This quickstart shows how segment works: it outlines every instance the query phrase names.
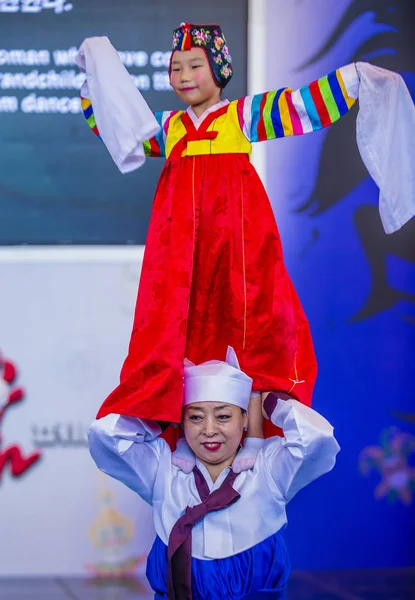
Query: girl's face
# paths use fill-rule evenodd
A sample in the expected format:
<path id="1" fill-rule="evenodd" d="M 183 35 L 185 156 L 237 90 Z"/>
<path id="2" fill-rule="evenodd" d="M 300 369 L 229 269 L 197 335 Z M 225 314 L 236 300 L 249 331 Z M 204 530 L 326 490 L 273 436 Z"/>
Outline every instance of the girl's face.
<path id="1" fill-rule="evenodd" d="M 247 416 L 239 407 L 221 402 L 199 402 L 185 406 L 182 423 L 186 440 L 195 455 L 209 470 L 210 466 L 220 467 L 220 471 L 232 464 L 240 443 L 244 429 L 247 425 Z"/>
<path id="2" fill-rule="evenodd" d="M 188 51 L 175 51 L 172 56 L 170 80 L 172 86 L 177 96 L 187 104 L 193 107 L 202 105 L 206 108 L 220 101 L 220 89 L 215 82 L 205 52 L 200 48 L 193 48 Z"/>

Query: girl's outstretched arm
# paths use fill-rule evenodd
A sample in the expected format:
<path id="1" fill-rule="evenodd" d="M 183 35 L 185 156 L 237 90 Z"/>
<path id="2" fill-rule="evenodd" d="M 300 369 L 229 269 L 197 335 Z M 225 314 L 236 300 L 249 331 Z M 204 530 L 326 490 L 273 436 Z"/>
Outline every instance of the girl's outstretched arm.
<path id="1" fill-rule="evenodd" d="M 252 142 L 265 141 L 278 138 L 309 133 L 319 130 L 334 123 L 347 113 L 357 100 L 359 91 L 359 77 L 354 63 L 340 68 L 317 80 L 296 90 L 286 88 L 246 97 L 238 101 L 238 114 L 241 127 L 248 140 Z"/>

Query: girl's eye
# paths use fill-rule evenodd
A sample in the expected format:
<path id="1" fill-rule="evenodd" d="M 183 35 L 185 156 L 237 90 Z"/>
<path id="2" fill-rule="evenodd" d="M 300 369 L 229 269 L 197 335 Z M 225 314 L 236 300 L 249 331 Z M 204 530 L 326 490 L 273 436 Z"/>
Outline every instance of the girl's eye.
<path id="1" fill-rule="evenodd" d="M 172 72 L 177 72 L 181 69 L 177 68 L 174 68 L 173 67 Z"/>

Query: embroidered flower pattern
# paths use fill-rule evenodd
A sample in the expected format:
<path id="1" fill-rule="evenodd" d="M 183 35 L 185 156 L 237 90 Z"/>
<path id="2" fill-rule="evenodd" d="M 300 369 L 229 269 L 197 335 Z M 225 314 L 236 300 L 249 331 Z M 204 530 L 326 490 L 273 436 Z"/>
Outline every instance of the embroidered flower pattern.
<path id="1" fill-rule="evenodd" d="M 213 61 L 217 64 L 222 64 L 223 62 L 222 56 L 221 53 L 218 53 L 217 55 L 213 57 Z"/>
<path id="2" fill-rule="evenodd" d="M 219 51 L 223 46 L 225 43 L 223 37 L 215 36 L 214 41 L 215 48 Z"/>
<path id="3" fill-rule="evenodd" d="M 179 44 L 180 36 L 180 32 L 178 31 L 176 31 L 173 36 L 173 50 L 175 50 Z"/>
<path id="4" fill-rule="evenodd" d="M 376 499 L 386 498 L 391 502 L 399 501 L 406 505 L 410 505 L 413 501 L 415 486 L 415 469 L 413 465 L 412 457 L 415 453 L 415 437 L 408 433 L 400 431 L 397 427 L 392 427 L 382 432 L 380 446 L 369 446 L 363 449 L 359 458 L 359 465 L 361 473 L 366 476 L 372 471 L 377 471 L 380 476 L 380 481 L 374 491 L 374 495 Z"/>
<path id="5" fill-rule="evenodd" d="M 202 28 L 200 30 L 196 29 L 193 30 L 192 33 L 194 43 L 198 45 L 205 46 L 211 41 L 211 38 L 210 31 Z"/>
<path id="6" fill-rule="evenodd" d="M 230 77 L 232 74 L 232 67 L 230 64 L 226 64 L 221 68 L 220 72 L 222 76 L 226 79 Z"/>
<path id="7" fill-rule="evenodd" d="M 231 62 L 231 56 L 229 52 L 228 46 L 226 45 L 224 45 L 222 49 L 222 51 L 223 55 L 226 60 L 226 61 Z"/>

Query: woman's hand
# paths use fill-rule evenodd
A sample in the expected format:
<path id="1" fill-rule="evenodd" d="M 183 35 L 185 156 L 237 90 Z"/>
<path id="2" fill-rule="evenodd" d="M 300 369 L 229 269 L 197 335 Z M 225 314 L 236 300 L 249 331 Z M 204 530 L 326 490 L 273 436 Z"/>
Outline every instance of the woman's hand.
<path id="1" fill-rule="evenodd" d="M 270 419 L 272 413 L 279 400 L 282 401 L 293 399 L 290 395 L 285 392 L 278 391 L 276 392 L 268 392 L 262 393 L 262 415 L 264 419 Z"/>

